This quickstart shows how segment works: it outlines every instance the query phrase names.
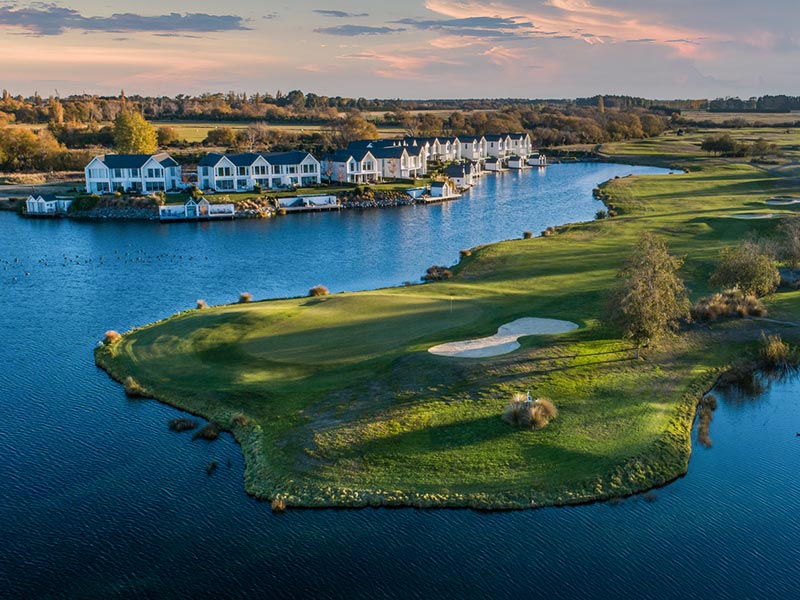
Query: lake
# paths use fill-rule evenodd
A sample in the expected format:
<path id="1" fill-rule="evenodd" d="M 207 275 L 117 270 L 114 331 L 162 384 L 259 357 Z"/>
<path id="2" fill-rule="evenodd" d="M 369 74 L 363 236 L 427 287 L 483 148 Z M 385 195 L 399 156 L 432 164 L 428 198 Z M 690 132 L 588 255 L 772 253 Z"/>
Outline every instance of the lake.
<path id="1" fill-rule="evenodd" d="M 106 329 L 128 330 L 193 306 L 199 297 L 212 304 L 235 301 L 244 290 L 259 298 L 305 294 L 310 286 L 323 283 L 334 292 L 417 282 L 429 265 L 455 263 L 459 250 L 568 222 L 591 219 L 602 205 L 590 197 L 593 186 L 616 175 L 662 173 L 661 169 L 585 162 L 487 177 L 461 200 L 439 205 L 287 216 L 271 220 L 173 224 L 28 220 L 0 212 L 0 308 L 2 319 L 0 386 L 0 596 L 12 598 L 203 597 L 407 598 L 411 597 L 790 598 L 800 594 L 800 496 L 797 481 L 800 464 L 798 381 L 778 382 L 756 399 L 722 396 L 711 427 L 712 449 L 696 448 L 687 476 L 649 496 L 586 506 L 500 513 L 448 510 L 390 509 L 291 511 L 279 517 L 243 492 L 243 457 L 229 434 L 210 444 L 167 431 L 167 421 L 183 413 L 153 401 L 133 401 L 93 363 L 92 349 Z M 204 470 L 211 459 L 221 466 L 211 477 Z"/>

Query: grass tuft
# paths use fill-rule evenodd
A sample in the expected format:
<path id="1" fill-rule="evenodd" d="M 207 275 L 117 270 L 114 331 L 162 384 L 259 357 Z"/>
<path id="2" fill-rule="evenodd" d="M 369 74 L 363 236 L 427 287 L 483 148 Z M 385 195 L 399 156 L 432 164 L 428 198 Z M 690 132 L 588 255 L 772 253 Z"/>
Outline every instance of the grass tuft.
<path id="1" fill-rule="evenodd" d="M 283 514 L 286 509 L 286 503 L 284 499 L 280 498 L 274 498 L 271 502 L 271 508 L 274 513 L 279 514 Z"/>
<path id="2" fill-rule="evenodd" d="M 208 304 L 202 299 L 198 299 L 196 303 L 196 308 L 199 309 L 206 309 L 208 308 Z"/>
<path id="3" fill-rule="evenodd" d="M 523 239 L 530 239 L 533 237 L 533 233 L 530 231 L 524 231 L 523 234 Z"/>
<path id="4" fill-rule="evenodd" d="M 767 315 L 766 309 L 760 300 L 753 294 L 746 294 L 737 289 L 730 289 L 699 300 L 691 309 L 691 316 L 693 320 L 703 322 L 713 321 L 721 317 L 743 317 L 750 316 L 763 317 Z"/>
<path id="5" fill-rule="evenodd" d="M 147 398 L 151 397 L 150 392 L 143 386 L 136 381 L 131 375 L 125 378 L 123 383 L 126 395 L 131 398 Z"/>
<path id="6" fill-rule="evenodd" d="M 759 356 L 764 367 L 772 369 L 787 369 L 796 366 L 798 362 L 798 357 L 797 353 L 788 343 L 784 342 L 779 334 L 775 334 L 767 335 L 762 332 L 761 341 L 761 346 L 759 350 Z"/>
<path id="7" fill-rule="evenodd" d="M 213 423 L 210 422 L 202 428 L 193 435 L 192 440 L 196 440 L 200 439 L 208 441 L 212 441 L 216 440 L 219 436 L 220 432 L 218 427 Z"/>
<path id="8" fill-rule="evenodd" d="M 247 303 L 252 302 L 252 294 L 251 294 L 247 292 L 242 292 L 241 294 L 240 292 L 238 303 Z"/>
<path id="9" fill-rule="evenodd" d="M 459 253 L 461 258 L 463 258 L 470 257 L 472 254 L 471 250 L 467 249 L 461 249 Z"/>
<path id="10" fill-rule="evenodd" d="M 553 420 L 557 417 L 557 410 L 553 403 L 548 399 L 544 398 L 539 398 L 529 402 L 524 394 L 515 394 L 503 413 L 502 417 L 504 421 L 510 424 L 529 429 L 537 430 L 545 427 Z"/>
<path id="11" fill-rule="evenodd" d="M 329 295 L 329 291 L 327 287 L 323 285 L 317 285 L 310 288 L 309 292 L 309 296 L 313 297 L 317 297 Z"/>

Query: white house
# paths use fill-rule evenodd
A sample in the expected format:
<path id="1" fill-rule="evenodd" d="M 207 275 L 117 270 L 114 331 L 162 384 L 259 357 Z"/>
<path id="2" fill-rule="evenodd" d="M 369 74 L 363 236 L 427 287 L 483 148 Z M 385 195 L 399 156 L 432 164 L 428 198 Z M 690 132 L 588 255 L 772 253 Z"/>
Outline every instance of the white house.
<path id="1" fill-rule="evenodd" d="M 381 181 L 382 177 L 381 167 L 378 161 L 369 149 L 338 149 L 335 153 L 324 156 L 321 162 L 323 176 L 330 182 L 365 183 Z"/>
<path id="2" fill-rule="evenodd" d="M 500 159 L 501 163 L 510 154 L 509 147 L 511 145 L 511 141 L 508 135 L 504 134 L 489 134 L 484 136 L 486 141 L 486 156 Z"/>
<path id="3" fill-rule="evenodd" d="M 117 191 L 147 193 L 179 189 L 182 185 L 181 166 L 165 152 L 152 155 L 140 154 L 108 154 L 94 157 L 85 168 L 86 189 L 88 193 L 105 194 Z"/>
<path id="4" fill-rule="evenodd" d="M 161 221 L 195 219 L 200 220 L 230 218 L 234 218 L 235 214 L 235 205 L 230 203 L 222 204 L 212 204 L 206 199 L 195 200 L 191 198 L 183 204 L 168 204 L 159 206 L 159 216 Z"/>
<path id="5" fill-rule="evenodd" d="M 463 137 L 459 138 L 461 150 L 460 158 L 470 160 L 479 160 L 486 157 L 486 140 L 484 136 L 467 138 Z"/>
<path id="6" fill-rule="evenodd" d="M 430 190 L 430 194 L 432 198 L 448 198 L 458 196 L 455 187 L 451 181 L 435 181 L 431 183 Z"/>
<path id="7" fill-rule="evenodd" d="M 198 186 L 202 189 L 211 189 L 219 192 L 252 191 L 256 185 L 270 189 L 294 186 L 294 187 L 314 185 L 321 183 L 321 170 L 319 161 L 309 153 L 300 151 L 277 153 L 252 153 L 230 154 L 210 153 L 199 162 L 198 169 Z"/>
<path id="8" fill-rule="evenodd" d="M 528 161 L 529 166 L 536 166 L 543 167 L 547 166 L 547 160 L 546 155 L 542 154 L 537 155 L 539 156 L 531 156 Z"/>
<path id="9" fill-rule="evenodd" d="M 461 189 L 472 187 L 474 184 L 474 168 L 472 163 L 451 164 L 444 169 L 444 174 L 452 181 L 456 188 Z"/>
<path id="10" fill-rule="evenodd" d="M 493 158 L 487 158 L 484 163 L 484 167 L 486 171 L 492 172 L 496 172 L 504 170 L 501 160 L 498 158 L 491 157 Z"/>
<path id="11" fill-rule="evenodd" d="M 73 199 L 68 197 L 61 197 L 50 194 L 29 195 L 26 201 L 26 210 L 27 214 L 42 215 L 47 215 L 66 214 L 71 206 Z"/>
<path id="12" fill-rule="evenodd" d="M 518 155 L 513 155 L 508 158 L 508 167 L 511 169 L 524 169 L 528 167 L 527 160 L 526 158 Z"/>
<path id="13" fill-rule="evenodd" d="M 439 152 L 439 160 L 446 162 L 460 161 L 462 157 L 461 141 L 456 137 L 451 138 L 438 138 L 440 151 Z"/>
<path id="14" fill-rule="evenodd" d="M 511 155 L 519 156 L 525 159 L 533 153 L 532 141 L 529 134 L 525 133 L 511 133 L 506 136 L 509 143 L 508 150 Z"/>

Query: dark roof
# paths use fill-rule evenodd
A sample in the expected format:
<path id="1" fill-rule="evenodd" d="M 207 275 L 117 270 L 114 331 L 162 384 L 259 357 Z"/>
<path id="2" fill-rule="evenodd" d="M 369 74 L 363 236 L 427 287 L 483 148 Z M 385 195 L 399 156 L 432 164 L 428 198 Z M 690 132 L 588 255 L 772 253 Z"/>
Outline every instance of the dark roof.
<path id="1" fill-rule="evenodd" d="M 458 164 L 450 165 L 443 170 L 445 174 L 450 177 L 463 177 L 466 173 L 466 169 L 464 165 Z"/>
<path id="2" fill-rule="evenodd" d="M 49 202 L 55 201 L 59 199 L 57 195 L 52 193 L 48 194 L 32 193 L 28 197 L 32 197 L 36 200 L 38 200 L 40 196 L 44 201 Z M 67 197 L 63 199 L 68 199 Z"/>
<path id="3" fill-rule="evenodd" d="M 387 159 L 388 158 L 400 158 L 407 149 L 405 146 L 390 146 L 386 147 L 380 147 L 369 149 L 375 158 Z"/>
<path id="4" fill-rule="evenodd" d="M 262 153 L 261 156 L 271 164 L 274 165 L 289 165 L 298 164 L 310 156 L 314 157 L 310 153 L 297 150 L 292 151 L 275 153 Z"/>
<path id="5" fill-rule="evenodd" d="M 367 149 L 382 148 L 395 147 L 403 144 L 403 140 L 395 139 L 377 139 L 375 140 L 357 140 L 349 142 L 347 148 L 350 149 L 362 149 L 369 148 Z"/>
<path id="6" fill-rule="evenodd" d="M 161 164 L 165 166 L 175 166 L 179 164 L 166 153 L 152 154 L 154 155 L 144 154 L 108 154 L 98 157 L 108 168 L 115 169 L 133 169 L 140 168 L 152 157 Z"/>
<path id="7" fill-rule="evenodd" d="M 224 155 L 220 153 L 213 152 L 206 155 L 198 164 L 200 167 L 207 166 L 214 167 Z"/>
<path id="8" fill-rule="evenodd" d="M 445 186 L 445 182 L 439 181 L 435 181 L 431 183 L 431 188 L 442 188 Z"/>
<path id="9" fill-rule="evenodd" d="M 364 148 L 362 149 L 341 149 L 337 150 L 332 154 L 324 155 L 323 160 L 334 162 L 346 162 L 351 158 L 359 162 L 363 160 L 370 151 L 370 149 Z"/>
<path id="10" fill-rule="evenodd" d="M 487 134 L 483 137 L 488 141 L 501 141 L 499 140 L 505 139 L 506 135 L 502 134 Z"/>
<path id="11" fill-rule="evenodd" d="M 260 155 L 256 153 L 249 152 L 247 153 L 233 154 L 229 155 L 225 155 L 235 166 L 240 167 L 251 166 L 256 160 Z"/>

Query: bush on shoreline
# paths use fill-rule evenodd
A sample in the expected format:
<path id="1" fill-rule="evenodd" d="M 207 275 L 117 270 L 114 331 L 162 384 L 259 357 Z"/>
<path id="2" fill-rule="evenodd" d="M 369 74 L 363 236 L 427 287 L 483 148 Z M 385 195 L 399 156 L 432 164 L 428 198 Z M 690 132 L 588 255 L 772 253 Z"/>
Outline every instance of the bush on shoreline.
<path id="1" fill-rule="evenodd" d="M 421 277 L 422 280 L 427 282 L 448 280 L 452 278 L 452 272 L 446 266 L 441 266 L 433 265 L 427 269 L 426 274 Z"/>
<path id="2" fill-rule="evenodd" d="M 764 317 L 767 313 L 766 309 L 757 297 L 753 294 L 747 294 L 737 289 L 730 289 L 699 300 L 691 309 L 691 318 L 696 321 L 706 322 L 713 321 L 721 317 L 740 317 L 751 316 Z"/>
<path id="3" fill-rule="evenodd" d="M 241 294 L 240 292 L 238 303 L 247 303 L 252 302 L 252 296 L 250 293 L 246 292 L 242 292 Z"/>
<path id="4" fill-rule="evenodd" d="M 323 285 L 317 285 L 310 288 L 309 292 L 309 296 L 313 297 L 317 297 L 329 295 L 329 291 L 327 287 Z"/>
<path id="5" fill-rule="evenodd" d="M 132 376 L 127 376 L 123 383 L 126 395 L 131 398 L 147 398 L 151 397 L 150 392 L 143 386 L 136 381 Z"/>
<path id="6" fill-rule="evenodd" d="M 109 330 L 105 332 L 103 342 L 107 346 L 112 345 L 118 342 L 122 339 L 122 335 L 118 332 L 114 330 Z"/>

